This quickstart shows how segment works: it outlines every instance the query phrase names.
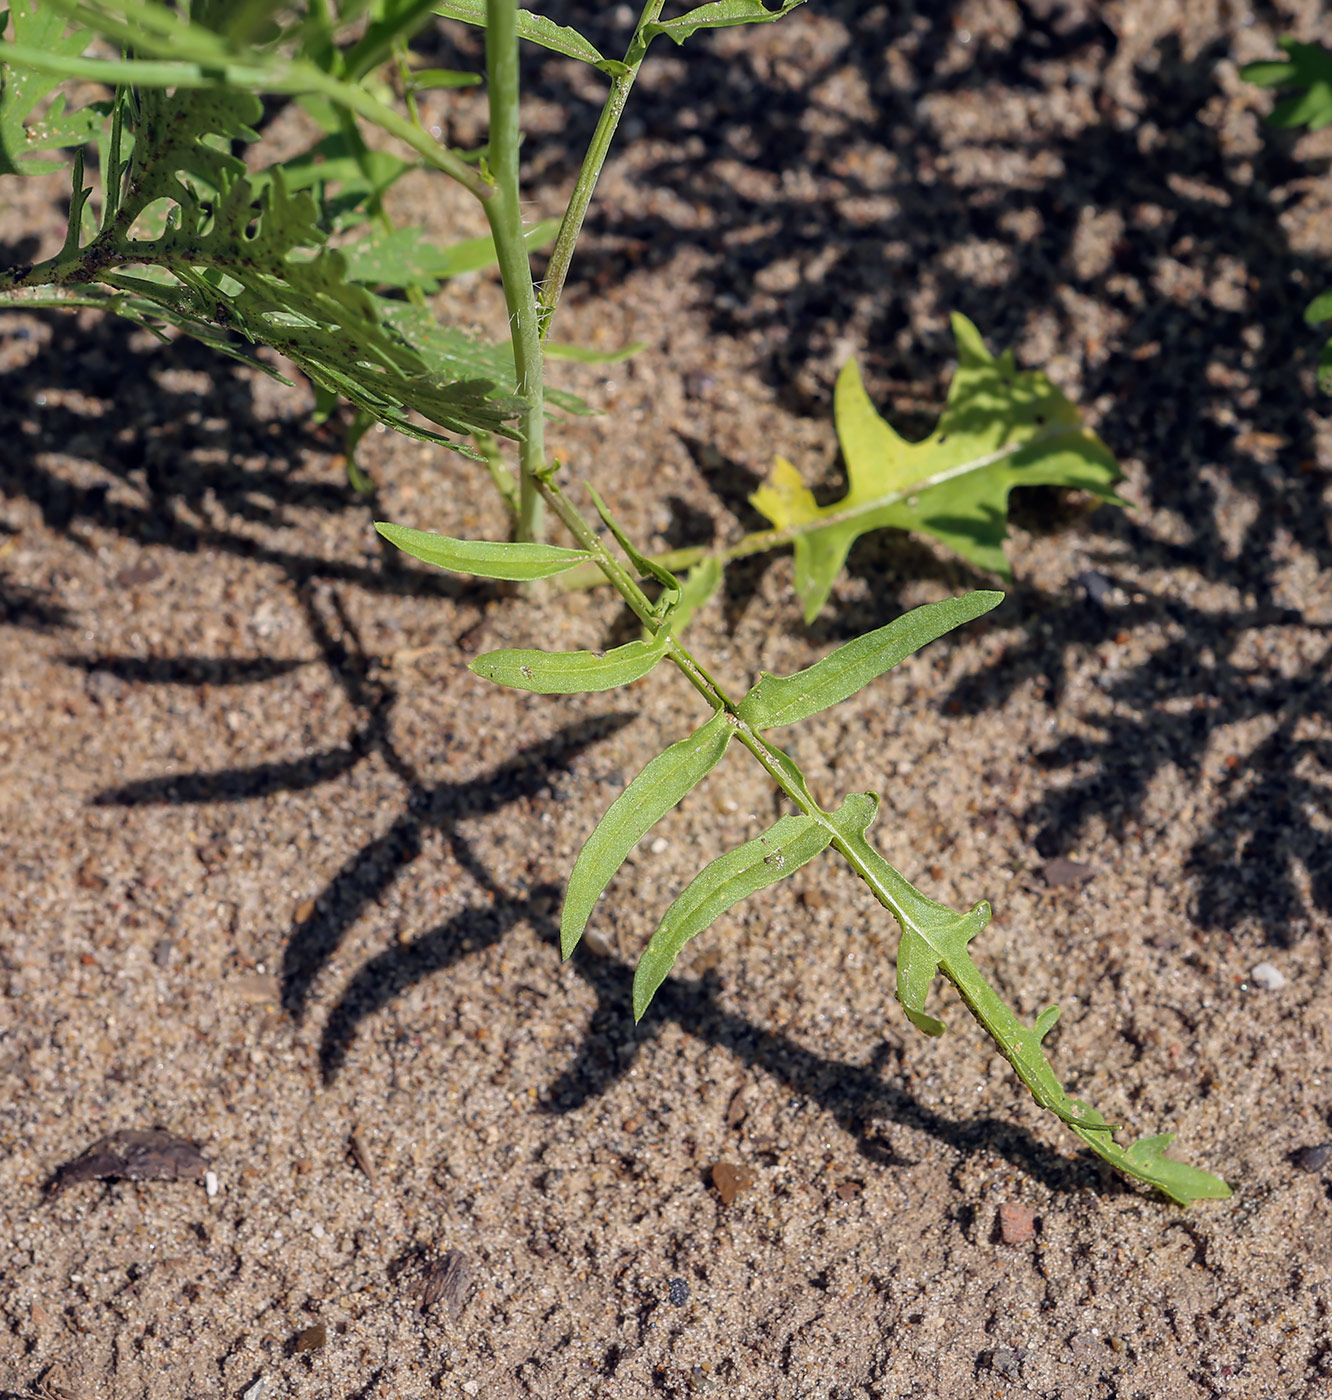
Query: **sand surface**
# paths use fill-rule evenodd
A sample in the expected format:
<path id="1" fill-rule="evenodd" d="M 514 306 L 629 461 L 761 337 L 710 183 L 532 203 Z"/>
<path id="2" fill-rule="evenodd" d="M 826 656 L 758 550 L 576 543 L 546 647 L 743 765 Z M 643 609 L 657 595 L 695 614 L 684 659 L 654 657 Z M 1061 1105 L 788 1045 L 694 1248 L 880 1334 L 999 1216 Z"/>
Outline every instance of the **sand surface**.
<path id="1" fill-rule="evenodd" d="M 561 885 L 596 818 L 652 753 L 700 721 L 699 700 L 674 672 L 622 692 L 555 700 L 502 691 L 468 674 L 465 660 L 501 645 L 599 646 L 633 633 L 606 595 L 524 597 L 428 572 L 378 545 L 371 518 L 478 536 L 505 524 L 478 468 L 387 433 L 366 443 L 374 506 L 348 491 L 336 437 L 309 426 L 310 398 L 182 344 L 161 345 L 113 321 L 5 315 L 0 333 L 0 1394 L 69 1400 L 275 1400 L 723 1398 L 737 1400 L 1332 1398 L 1332 1172 L 1318 1146 L 1332 1139 L 1331 424 L 1302 307 L 1332 280 L 1332 130 L 1299 138 L 1261 125 L 1272 100 L 1237 77 L 1282 31 L 1315 37 L 1321 7 L 1188 3 L 811 4 L 784 22 L 652 53 L 574 268 L 558 337 L 598 347 L 648 340 L 628 365 L 556 371 L 606 415 L 554 423 L 551 449 L 594 480 L 638 537 L 661 549 L 759 526 L 746 500 L 779 451 L 837 493 L 832 378 L 856 353 L 873 397 L 904 432 L 929 431 L 952 371 L 951 309 L 1068 391 L 1125 465 L 1128 513 L 1041 491 L 1015 501 L 1010 597 L 992 617 L 923 653 L 841 707 L 787 733 L 819 796 L 880 790 L 879 846 L 935 898 L 996 907 L 975 956 L 1023 1016 L 1063 1006 L 1048 1048 L 1071 1087 L 1132 1133 L 1179 1132 L 1178 1152 L 1233 1182 L 1234 1199 L 1182 1211 L 1109 1175 L 1027 1097 L 954 995 L 935 994 L 950 1034 L 932 1042 L 910 1028 L 892 997 L 896 929 L 831 857 L 738 908 L 690 948 L 640 1027 L 630 1017 L 632 964 L 667 903 L 708 858 L 767 827 L 781 808 L 738 750 L 634 852 L 570 964 L 554 950 Z M 798 667 L 909 606 L 994 581 L 919 541 L 886 533 L 861 542 L 822 617 L 801 625 L 787 553 L 738 565 L 690 638 L 731 686 Z M 536 54 L 526 65 L 532 212 L 557 212 L 597 113 L 598 75 Z M 216 1180 L 76 1181 L 48 1199 L 51 1174 L 108 1133 L 159 1128 L 197 1144 Z M 61 186 L 32 184 L 1 209 L 4 260 L 31 260 L 59 241 Z M 400 188 L 394 211 L 451 239 L 480 231 L 467 199 L 425 178 Z M 493 328 L 500 303 L 490 275 L 452 285 L 440 311 Z M 476 96 L 434 107 L 457 143 L 484 131 Z M 550 4 L 614 47 L 617 9 Z M 1056 857 L 1088 868 L 1060 884 Z"/>

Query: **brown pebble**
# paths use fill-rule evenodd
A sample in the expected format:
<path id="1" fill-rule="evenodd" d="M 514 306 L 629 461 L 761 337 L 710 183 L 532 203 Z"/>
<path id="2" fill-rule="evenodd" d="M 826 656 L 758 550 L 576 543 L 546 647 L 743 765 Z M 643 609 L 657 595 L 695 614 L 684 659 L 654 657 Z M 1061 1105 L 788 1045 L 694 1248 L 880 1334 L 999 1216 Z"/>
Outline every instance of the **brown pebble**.
<path id="1" fill-rule="evenodd" d="M 307 1157 L 300 1157 L 294 1160 L 294 1168 L 297 1174 L 303 1175 L 308 1174 L 313 1170 L 313 1160 Z"/>
<path id="2" fill-rule="evenodd" d="M 632 1134 L 637 1132 L 641 1126 L 641 1119 L 632 1116 L 624 1120 L 622 1127 L 624 1132 Z"/>
<path id="3" fill-rule="evenodd" d="M 1035 1216 L 1029 1208 L 1019 1202 L 1002 1202 L 998 1209 L 998 1226 L 1001 1243 L 1012 1245 L 1026 1243 L 1033 1239 L 1036 1233 Z"/>
<path id="4" fill-rule="evenodd" d="M 359 1129 L 353 1129 L 349 1136 L 348 1146 L 350 1154 L 355 1163 L 366 1177 L 372 1188 L 377 1185 L 377 1175 L 374 1165 Z"/>
<path id="5" fill-rule="evenodd" d="M 318 1350 L 326 1344 L 327 1334 L 325 1324 L 317 1323 L 298 1332 L 292 1340 L 291 1347 L 292 1354 L 298 1354 Z"/>
<path id="6" fill-rule="evenodd" d="M 863 1183 L 853 1180 L 847 1180 L 837 1184 L 836 1193 L 842 1201 L 847 1202 L 857 1199 L 863 1192 Z"/>
<path id="7" fill-rule="evenodd" d="M 730 1100 L 726 1114 L 726 1122 L 729 1127 L 734 1128 L 739 1126 L 747 1116 L 748 1108 L 745 1098 L 745 1090 L 746 1086 L 743 1084 L 735 1090 Z"/>
<path id="8" fill-rule="evenodd" d="M 741 1193 L 751 1188 L 757 1182 L 753 1171 L 742 1165 L 723 1161 L 715 1164 L 711 1171 L 711 1177 L 724 1205 L 730 1206 Z"/>
<path id="9" fill-rule="evenodd" d="M 277 1005 L 280 1000 L 280 986 L 277 978 L 271 975 L 254 973 L 240 975 L 231 981 L 241 1000 L 250 1005 Z"/>
<path id="10" fill-rule="evenodd" d="M 307 898 L 299 903 L 294 910 L 293 917 L 296 924 L 304 924 L 315 914 L 316 902 L 314 898 Z"/>
<path id="11" fill-rule="evenodd" d="M 442 1303 L 452 1317 L 458 1316 L 479 1279 L 479 1270 L 466 1254 L 456 1249 L 450 1249 L 440 1256 L 427 1262 L 422 1279 L 418 1285 L 422 1311 L 427 1311 L 436 1303 Z"/>
<path id="12" fill-rule="evenodd" d="M 1077 887 L 1087 883 L 1095 876 L 1095 870 L 1089 865 L 1073 861 L 1063 857 L 1056 857 L 1046 862 L 1041 871 L 1046 886 L 1050 888 Z"/>

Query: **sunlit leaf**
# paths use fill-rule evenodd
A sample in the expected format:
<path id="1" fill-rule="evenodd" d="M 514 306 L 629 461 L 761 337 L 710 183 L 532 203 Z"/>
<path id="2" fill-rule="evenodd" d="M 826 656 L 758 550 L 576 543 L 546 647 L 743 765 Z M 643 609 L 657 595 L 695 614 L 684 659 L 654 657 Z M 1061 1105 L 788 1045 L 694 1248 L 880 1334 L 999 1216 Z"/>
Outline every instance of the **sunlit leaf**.
<path id="1" fill-rule="evenodd" d="M 888 624 L 841 646 L 815 664 L 788 677 L 776 677 L 764 671 L 739 708 L 740 717 L 759 730 L 794 723 L 843 701 L 931 641 L 995 608 L 1005 597 L 998 591 L 978 591 L 918 607 Z"/>
<path id="2" fill-rule="evenodd" d="M 1248 64 L 1239 71 L 1243 79 L 1265 88 L 1304 89 L 1278 103 L 1267 120 L 1273 127 L 1288 128 L 1306 125 L 1313 131 L 1332 123 L 1332 51 L 1320 43 L 1302 43 L 1290 38 L 1283 38 L 1279 45 L 1287 55 L 1287 61 L 1262 61 Z"/>
<path id="3" fill-rule="evenodd" d="M 684 945 L 742 899 L 790 875 L 820 854 L 832 842 L 833 830 L 805 814 L 783 816 L 762 835 L 713 860 L 694 879 L 670 906 L 640 959 L 633 980 L 633 1005 L 635 1020 L 641 1019 L 660 985 L 670 973 Z"/>
<path id="4" fill-rule="evenodd" d="M 376 522 L 375 529 L 388 541 L 412 556 L 430 564 L 459 573 L 482 577 L 515 581 L 529 581 L 555 576 L 568 570 L 590 557 L 587 552 L 534 543 L 511 543 L 457 539 L 384 522 Z"/>
<path id="5" fill-rule="evenodd" d="M 561 54 L 591 64 L 611 76 L 617 76 L 628 71 L 622 62 L 605 59 L 593 44 L 574 29 L 560 25 L 542 15 L 520 9 L 517 13 L 517 29 L 520 37 Z M 435 12 L 441 16 L 485 27 L 485 0 L 441 0 L 435 6 Z"/>
<path id="6" fill-rule="evenodd" d="M 674 807 L 721 759 L 736 729 L 726 714 L 719 713 L 700 728 L 654 757 L 612 804 L 582 848 L 569 879 L 561 919 L 561 947 L 564 958 L 570 956 L 583 933 L 596 902 L 633 847 L 659 819 Z"/>
<path id="7" fill-rule="evenodd" d="M 693 617 L 715 594 L 723 578 L 723 569 L 720 559 L 715 555 L 709 555 L 691 568 L 682 586 L 679 598 L 666 619 L 671 635 L 680 636 Z"/>
<path id="8" fill-rule="evenodd" d="M 471 662 L 469 667 L 475 674 L 509 687 L 547 694 L 566 694 L 604 691 L 634 682 L 649 673 L 664 656 L 670 636 L 664 632 L 652 642 L 638 640 L 608 651 L 549 652 L 535 649 L 507 649 L 486 654 Z"/>
<path id="9" fill-rule="evenodd" d="M 436 292 L 441 281 L 492 265 L 497 259 L 492 237 L 484 236 L 442 246 L 422 228 L 405 227 L 372 232 L 344 249 L 348 278 L 365 284 L 404 288 L 416 287 L 426 292 Z M 529 247 L 540 247 L 558 233 L 559 221 L 552 218 L 534 226 L 525 233 Z"/>
<path id="10" fill-rule="evenodd" d="M 588 364 L 612 364 L 624 361 L 646 349 L 647 343 L 639 340 L 611 350 L 594 350 L 587 347 L 549 341 L 545 343 L 546 358 Z"/>
<path id="11" fill-rule="evenodd" d="M 646 25 L 643 32 L 648 39 L 663 34 L 679 44 L 702 28 L 728 27 L 741 24 L 773 22 L 780 19 L 802 4 L 805 0 L 786 0 L 776 9 L 768 9 L 762 0 L 713 0 L 713 2 L 697 7 L 674 19 Z"/>
<path id="12" fill-rule="evenodd" d="M 980 567 L 1008 576 L 1009 570 L 1003 551 L 1008 496 L 1013 487 L 1042 484 L 1082 489 L 1116 502 L 1113 485 L 1121 475 L 1109 449 L 1081 423 L 1078 412 L 1041 372 L 1016 372 L 1011 351 L 993 358 L 972 323 L 956 313 L 952 319 L 960 361 L 936 432 L 917 444 L 904 441 L 875 411 L 866 394 L 855 361 L 848 362 L 836 381 L 835 416 L 848 476 L 848 492 L 842 500 L 821 508 L 792 465 L 779 458 L 770 478 L 750 500 L 795 546 L 795 587 L 809 621 L 821 610 L 856 538 L 887 526 L 929 534 Z"/>

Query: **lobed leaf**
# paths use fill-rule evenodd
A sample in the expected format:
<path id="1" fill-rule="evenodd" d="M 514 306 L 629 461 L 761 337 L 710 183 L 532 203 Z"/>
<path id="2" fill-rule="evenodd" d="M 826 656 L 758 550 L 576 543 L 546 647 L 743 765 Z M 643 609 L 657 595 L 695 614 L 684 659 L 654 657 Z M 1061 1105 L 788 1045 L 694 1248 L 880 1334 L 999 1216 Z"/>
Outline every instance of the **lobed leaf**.
<path id="1" fill-rule="evenodd" d="M 633 1005 L 635 1020 L 640 1020 L 686 943 L 742 899 L 787 877 L 820 854 L 830 844 L 834 833 L 827 824 L 805 814 L 783 816 L 765 834 L 719 857 L 704 868 L 670 906 L 641 957 L 634 976 Z"/>
<path id="2" fill-rule="evenodd" d="M 569 879 L 561 919 L 561 956 L 568 958 L 580 940 L 596 902 L 635 845 L 657 821 L 682 800 L 721 760 L 736 729 L 727 715 L 719 712 L 708 722 L 652 759 L 610 806 L 582 848 Z"/>
<path id="3" fill-rule="evenodd" d="M 788 677 L 777 677 L 764 671 L 739 706 L 740 717 L 756 729 L 767 729 L 797 722 L 843 701 L 931 641 L 995 608 L 1004 598 L 1003 592 L 977 591 L 962 596 L 920 606 L 884 626 L 841 646 L 815 664 Z"/>
<path id="4" fill-rule="evenodd" d="M 509 687 L 545 694 L 564 694 L 598 692 L 629 684 L 648 674 L 664 656 L 670 641 L 669 634 L 664 631 L 653 641 L 635 641 L 603 653 L 590 651 L 550 652 L 533 649 L 507 649 L 486 654 L 470 663 L 469 669 L 478 675 Z"/>
<path id="5" fill-rule="evenodd" d="M 856 362 L 848 362 L 837 379 L 834 414 L 848 474 L 848 492 L 842 500 L 821 508 L 793 465 L 779 457 L 768 480 L 750 500 L 795 547 L 795 586 L 808 622 L 821 610 L 856 538 L 888 526 L 929 534 L 975 564 L 1007 577 L 1010 572 L 1003 551 L 1008 495 L 1015 486 L 1046 484 L 1082 489 L 1118 503 L 1112 486 L 1122 475 L 1107 447 L 1082 425 L 1077 411 L 1042 373 L 1015 371 L 1012 352 L 993 358 L 972 323 L 957 313 L 951 318 L 960 361 L 936 432 L 917 444 L 905 441 L 878 415 L 865 392 Z"/>
<path id="6" fill-rule="evenodd" d="M 349 279 L 362 283 L 403 288 L 417 287 L 428 293 L 437 291 L 441 281 L 490 266 L 497 260 L 493 239 L 488 235 L 441 246 L 422 228 L 404 227 L 377 231 L 344 248 Z M 539 247 L 554 237 L 559 227 L 559 220 L 549 219 L 541 222 L 525 232 L 525 240 L 531 248 Z"/>
<path id="7" fill-rule="evenodd" d="M 778 9 L 768 9 L 762 0 L 712 0 L 712 2 L 699 6 L 672 20 L 652 23 L 643 27 L 642 34 L 647 40 L 662 34 L 681 44 L 699 29 L 736 26 L 740 24 L 773 22 L 780 19 L 802 4 L 805 0 L 783 0 Z"/>
<path id="8" fill-rule="evenodd" d="M 850 857 L 881 903 L 893 913 L 903 932 L 898 954 L 898 997 L 912 1023 L 929 1035 L 941 1034 L 945 1026 L 923 1010 L 933 978 L 941 972 L 957 989 L 968 1008 L 992 1038 L 1036 1101 L 1067 1123 L 1093 1152 L 1125 1173 L 1149 1183 L 1182 1206 L 1198 1199 L 1225 1199 L 1231 1188 L 1208 1172 L 1163 1157 L 1170 1136 L 1151 1137 L 1123 1149 L 1112 1139 L 1116 1128 L 1097 1111 L 1067 1093 L 1044 1052 L 1041 1043 L 1058 1019 L 1058 1008 L 1047 1008 L 1030 1027 L 1021 1022 L 986 980 L 970 956 L 969 945 L 990 921 L 990 908 L 984 901 L 962 914 L 924 896 L 877 852 L 865 835 L 869 823 L 864 804 L 842 821 L 835 813 L 840 849 Z M 850 810 L 850 797 L 842 810 Z"/>
<path id="9" fill-rule="evenodd" d="M 535 543 L 511 543 L 457 539 L 385 522 L 376 522 L 375 527 L 381 536 L 405 552 L 427 563 L 456 572 L 481 577 L 514 581 L 529 581 L 551 577 L 567 571 L 591 557 L 588 552 Z"/>

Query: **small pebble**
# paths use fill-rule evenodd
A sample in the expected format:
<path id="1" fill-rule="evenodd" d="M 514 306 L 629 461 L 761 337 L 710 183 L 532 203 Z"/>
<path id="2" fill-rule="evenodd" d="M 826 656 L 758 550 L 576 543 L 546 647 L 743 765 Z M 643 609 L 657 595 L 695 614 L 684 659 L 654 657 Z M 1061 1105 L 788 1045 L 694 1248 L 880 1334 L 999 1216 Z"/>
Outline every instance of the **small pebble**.
<path id="1" fill-rule="evenodd" d="M 730 1206 L 740 1193 L 752 1187 L 756 1180 L 753 1172 L 744 1166 L 723 1161 L 715 1164 L 711 1171 L 711 1177 L 724 1205 Z"/>
<path id="2" fill-rule="evenodd" d="M 668 1283 L 668 1294 L 671 1305 L 677 1307 L 684 1307 L 688 1301 L 690 1294 L 689 1286 L 686 1280 L 680 1277 L 672 1277 Z"/>
<path id="3" fill-rule="evenodd" d="M 260 1376 L 248 1387 L 241 1393 L 241 1400 L 260 1400 L 266 1389 L 266 1379 Z"/>
<path id="4" fill-rule="evenodd" d="M 1016 1202 L 1002 1202 L 998 1210 L 998 1225 L 1000 1238 L 1003 1243 L 1013 1245 L 1029 1242 L 1035 1235 L 1035 1218 L 1033 1212 L 1023 1204 Z"/>
<path id="5" fill-rule="evenodd" d="M 1291 1161 L 1297 1169 L 1311 1173 L 1320 1173 L 1332 1158 L 1332 1143 L 1303 1146 L 1291 1154 Z"/>
<path id="6" fill-rule="evenodd" d="M 1255 986 L 1268 991 L 1279 991 L 1287 985 L 1287 978 L 1271 962 L 1262 962 L 1254 967 L 1251 971 L 1250 977 Z"/>
<path id="7" fill-rule="evenodd" d="M 651 842 L 650 849 L 651 853 L 655 855 L 662 855 L 669 847 L 669 841 L 663 837 L 658 837 Z"/>
<path id="8" fill-rule="evenodd" d="M 204 1176 L 204 1183 L 207 1196 L 211 1199 L 216 1198 L 219 1192 L 219 1183 L 218 1178 L 215 1172 L 208 1170 Z"/>
<path id="9" fill-rule="evenodd" d="M 318 1323 L 304 1329 L 293 1338 L 290 1349 L 293 1354 L 299 1354 L 321 1349 L 325 1346 L 327 1339 L 326 1327 L 323 1323 Z"/>

